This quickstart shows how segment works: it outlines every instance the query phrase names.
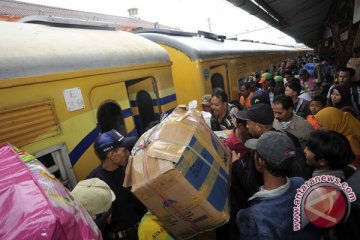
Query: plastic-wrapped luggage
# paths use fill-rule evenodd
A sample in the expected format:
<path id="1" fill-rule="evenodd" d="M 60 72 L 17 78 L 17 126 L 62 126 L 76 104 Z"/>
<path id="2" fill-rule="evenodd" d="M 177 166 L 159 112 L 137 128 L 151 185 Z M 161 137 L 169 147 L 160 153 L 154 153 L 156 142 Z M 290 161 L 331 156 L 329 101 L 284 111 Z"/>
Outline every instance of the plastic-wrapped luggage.
<path id="1" fill-rule="evenodd" d="M 62 184 L 51 174 L 47 170 L 35 157 L 9 144 L 0 144 L 0 239 L 32 239 L 30 240 L 39 239 L 43 240 L 50 239 L 68 240 L 79 239 L 102 239 L 100 231 L 88 213 L 78 202 L 74 200 Z"/>

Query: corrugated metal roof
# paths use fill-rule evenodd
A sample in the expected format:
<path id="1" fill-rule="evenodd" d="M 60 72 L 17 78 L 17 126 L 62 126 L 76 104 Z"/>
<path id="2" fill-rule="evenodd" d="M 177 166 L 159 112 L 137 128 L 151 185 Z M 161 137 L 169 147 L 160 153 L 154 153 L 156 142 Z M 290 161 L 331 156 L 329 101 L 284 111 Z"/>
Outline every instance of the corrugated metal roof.
<path id="1" fill-rule="evenodd" d="M 311 47 L 317 44 L 318 40 L 322 39 L 325 31 L 327 19 L 332 11 L 335 0 L 255 0 L 263 8 L 259 8 L 253 1 L 247 0 L 227 0 L 230 2 L 273 26 L 283 32 L 293 37 L 297 41 L 305 44 Z"/>
<path id="2" fill-rule="evenodd" d="M 119 25 L 121 29 L 128 29 L 141 27 L 144 28 L 154 28 L 154 23 L 146 21 L 136 18 L 125 17 L 96 13 L 80 11 L 53 7 L 36 4 L 22 2 L 18 1 L 4 0 L 0 0 L 0 15 L 8 15 L 24 17 L 26 16 L 37 15 L 54 16 L 77 19 L 108 22 L 113 22 Z M 167 26 L 161 25 L 158 27 L 165 29 L 171 29 Z"/>

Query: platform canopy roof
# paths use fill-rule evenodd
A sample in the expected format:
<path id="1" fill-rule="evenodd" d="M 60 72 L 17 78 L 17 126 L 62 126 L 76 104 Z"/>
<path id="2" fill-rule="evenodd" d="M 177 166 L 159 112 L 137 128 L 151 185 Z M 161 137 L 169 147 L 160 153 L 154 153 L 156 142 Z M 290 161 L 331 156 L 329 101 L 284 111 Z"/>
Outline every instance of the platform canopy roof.
<path id="1" fill-rule="evenodd" d="M 230 2 L 253 15 L 257 17 L 283 32 L 294 38 L 297 42 L 306 44 L 307 46 L 312 47 L 317 44 L 318 40 L 323 39 L 327 21 L 331 15 L 335 10 L 335 0 L 227 0 Z"/>

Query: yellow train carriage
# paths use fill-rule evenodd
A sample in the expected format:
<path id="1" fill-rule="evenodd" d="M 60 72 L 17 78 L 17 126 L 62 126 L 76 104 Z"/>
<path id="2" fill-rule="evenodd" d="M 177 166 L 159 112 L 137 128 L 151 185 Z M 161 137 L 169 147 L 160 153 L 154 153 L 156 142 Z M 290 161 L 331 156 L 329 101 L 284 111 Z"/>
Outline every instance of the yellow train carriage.
<path id="1" fill-rule="evenodd" d="M 228 94 L 230 100 L 238 100 L 238 80 L 249 75 L 254 72 L 258 72 L 267 69 L 272 69 L 274 65 L 279 65 L 281 61 L 287 58 L 296 58 L 297 52 L 294 48 L 281 46 L 243 41 L 225 40 L 225 37 L 199 31 L 199 34 L 164 30 L 141 30 L 136 32 L 146 38 L 158 43 L 167 50 L 173 63 L 172 69 L 175 88 L 177 95 L 177 100 L 179 104 L 186 104 L 190 101 L 195 99 L 200 103 L 203 95 L 211 93 L 215 87 L 222 87 Z"/>
<path id="2" fill-rule="evenodd" d="M 152 121 L 157 120 L 161 114 L 170 111 L 176 107 L 176 97 L 172 80 L 171 63 L 167 52 L 157 44 L 142 37 L 129 32 L 54 27 L 27 23 L 0 22 L 0 142 L 9 142 L 36 155 L 52 172 L 71 188 L 100 163 L 91 147 L 98 133 L 114 128 L 124 134 L 139 135 Z"/>

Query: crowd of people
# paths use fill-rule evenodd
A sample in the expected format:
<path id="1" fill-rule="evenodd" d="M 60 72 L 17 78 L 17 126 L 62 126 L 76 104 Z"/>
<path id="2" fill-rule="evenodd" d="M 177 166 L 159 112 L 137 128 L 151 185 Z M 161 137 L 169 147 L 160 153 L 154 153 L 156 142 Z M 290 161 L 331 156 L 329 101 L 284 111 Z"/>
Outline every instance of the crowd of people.
<path id="1" fill-rule="evenodd" d="M 224 141 L 232 151 L 231 185 L 229 194 L 230 204 L 230 221 L 216 230 L 216 239 L 312 239 L 335 240 L 360 238 L 360 231 L 356 225 L 360 220 L 360 215 L 357 206 L 352 207 L 348 216 L 339 224 L 331 228 L 322 228 L 309 223 L 299 231 L 293 231 L 293 215 L 294 199 L 298 189 L 306 180 L 319 175 L 330 175 L 338 177 L 343 181 L 354 178 L 360 165 L 360 79 L 356 77 L 354 68 L 345 66 L 338 69 L 313 55 L 309 54 L 303 57 L 299 57 L 296 61 L 288 59 L 280 63 L 278 68 L 264 72 L 259 76 L 254 75 L 242 80 L 239 87 L 239 99 L 230 101 L 224 89 L 217 88 L 210 94 L 205 95 L 202 102 L 202 110 L 209 126 L 214 131 L 226 130 L 228 134 Z M 95 202 L 90 200 L 83 202 L 102 231 L 104 239 L 140 239 L 169 239 L 173 239 L 161 226 L 160 222 L 136 198 L 129 189 L 122 186 L 125 175 L 125 169 L 131 148 L 136 143 L 136 138 L 122 135 L 114 130 L 99 135 L 94 144 L 94 148 L 101 162 L 100 166 L 93 171 L 84 182 L 80 182 L 78 188 L 74 188 L 74 197 L 83 198 L 84 189 L 95 188 L 97 194 L 102 194 L 104 203 L 100 212 L 91 209 Z"/>
<path id="2" fill-rule="evenodd" d="M 259 76 L 253 75 L 240 81 L 238 104 L 233 100 L 230 104 L 224 89 L 214 89 L 209 105 L 211 114 L 211 127 L 212 131 L 231 130 L 230 134 L 224 141 L 233 152 L 233 159 L 230 197 L 231 205 L 230 222 L 217 230 L 218 239 L 349 239 L 360 237 L 359 229 L 353 225 L 354 221 L 360 223 L 360 216 L 357 206 L 353 206 L 349 218 L 332 228 L 323 228 L 309 224 L 300 231 L 293 231 L 293 203 L 297 188 L 310 178 L 321 175 L 333 175 L 345 181 L 355 175 L 360 164 L 360 101 L 359 97 L 360 85 L 358 74 L 350 63 L 359 59 L 359 49 L 354 49 L 354 56 L 347 66 L 336 68 L 334 64 L 329 64 L 311 53 L 294 60 L 289 59 L 280 63 L 279 67 L 265 72 Z"/>

